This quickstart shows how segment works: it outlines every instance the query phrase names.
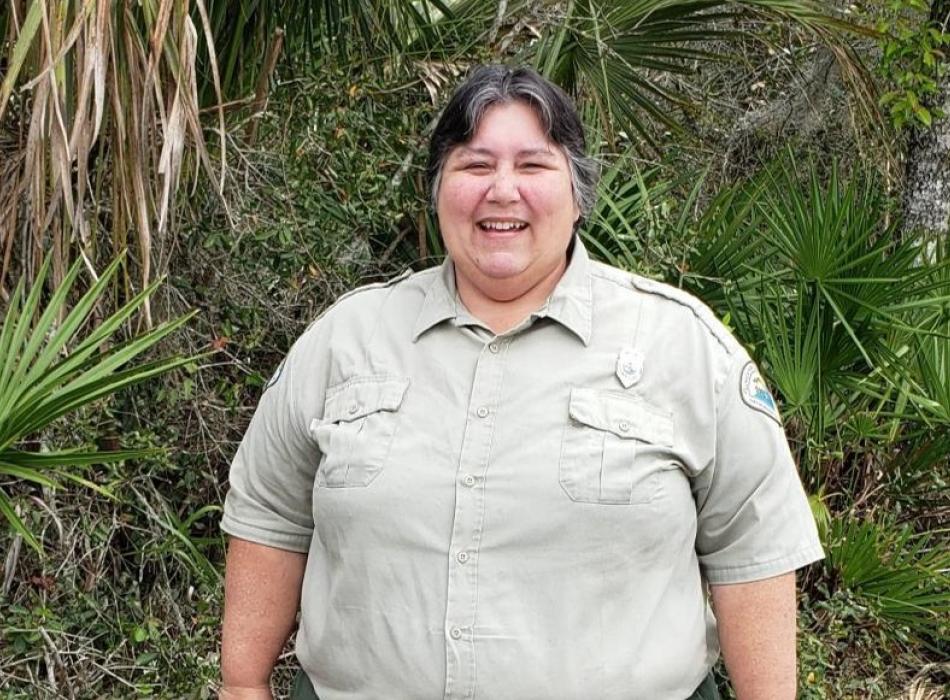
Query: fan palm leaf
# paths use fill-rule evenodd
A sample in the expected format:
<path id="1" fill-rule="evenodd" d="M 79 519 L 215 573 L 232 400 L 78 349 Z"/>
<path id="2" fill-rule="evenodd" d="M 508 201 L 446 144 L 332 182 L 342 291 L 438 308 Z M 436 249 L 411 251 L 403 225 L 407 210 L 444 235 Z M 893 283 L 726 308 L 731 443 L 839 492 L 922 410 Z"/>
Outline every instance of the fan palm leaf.
<path id="1" fill-rule="evenodd" d="M 878 522 L 846 516 L 832 520 L 826 538 L 827 558 L 826 565 L 835 572 L 842 586 L 856 593 L 872 607 L 879 617 L 890 623 L 904 626 L 923 641 L 940 639 L 945 641 L 950 630 L 950 552 L 938 544 L 939 533 L 916 534 L 908 526 L 898 526 L 891 522 Z"/>
<path id="2" fill-rule="evenodd" d="M 35 453 L 18 447 L 28 437 L 40 435 L 60 418 L 109 395 L 186 364 L 194 358 L 172 357 L 135 364 L 136 359 L 187 322 L 193 313 L 159 325 L 141 335 L 107 348 L 108 343 L 157 287 L 157 280 L 80 339 L 79 335 L 119 269 L 121 258 L 115 259 L 66 314 L 75 282 L 83 268 L 83 260 L 75 261 L 42 309 L 41 292 L 52 261 L 47 257 L 30 292 L 24 295 L 24 279 L 16 287 L 0 328 L 0 475 L 55 487 L 63 477 L 106 493 L 72 468 L 138 458 L 151 454 L 154 450 L 125 450 L 104 452 L 74 449 Z M 0 489 L 0 511 L 9 523 L 33 548 L 40 549 L 39 542 L 18 516 L 7 493 Z"/>
<path id="3" fill-rule="evenodd" d="M 723 314 L 728 313 L 739 336 L 752 344 L 769 382 L 778 389 L 788 416 L 798 418 L 810 445 L 820 446 L 828 436 L 838 440 L 843 421 L 860 412 L 862 404 L 874 413 L 893 406 L 895 421 L 924 415 L 939 420 L 946 390 L 939 387 L 945 378 L 941 326 L 950 296 L 946 261 L 920 265 L 920 241 L 911 236 L 897 237 L 898 222 L 886 217 L 887 205 L 873 176 L 858 174 L 845 183 L 834 164 L 823 183 L 814 165 L 802 167 L 787 155 L 750 181 L 725 190 L 710 205 L 699 223 L 700 234 L 683 282 Z M 801 465 L 807 482 L 821 483 L 808 460 Z"/>

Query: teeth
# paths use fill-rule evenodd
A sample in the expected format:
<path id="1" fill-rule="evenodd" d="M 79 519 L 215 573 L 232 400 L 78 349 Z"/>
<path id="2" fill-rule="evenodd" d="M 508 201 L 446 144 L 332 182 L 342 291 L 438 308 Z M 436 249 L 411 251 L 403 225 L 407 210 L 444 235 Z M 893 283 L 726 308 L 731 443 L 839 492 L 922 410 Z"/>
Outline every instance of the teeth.
<path id="1" fill-rule="evenodd" d="M 478 225 L 485 229 L 501 231 L 518 230 L 525 228 L 528 224 L 517 222 L 505 222 L 483 221 Z"/>

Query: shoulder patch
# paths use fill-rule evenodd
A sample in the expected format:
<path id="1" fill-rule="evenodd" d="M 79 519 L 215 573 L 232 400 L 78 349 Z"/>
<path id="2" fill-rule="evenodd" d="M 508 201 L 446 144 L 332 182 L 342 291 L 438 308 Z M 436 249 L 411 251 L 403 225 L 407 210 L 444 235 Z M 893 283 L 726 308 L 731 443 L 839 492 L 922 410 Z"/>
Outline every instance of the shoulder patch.
<path id="1" fill-rule="evenodd" d="M 266 383 L 264 387 L 263 391 L 266 391 L 275 384 L 276 384 L 280 377 L 282 373 L 286 361 L 286 357 L 285 359 L 281 361 L 274 373 L 271 377 Z"/>
<path id="2" fill-rule="evenodd" d="M 740 376 L 740 394 L 744 403 L 751 408 L 765 414 L 781 425 L 781 421 L 776 403 L 754 363 L 750 361 L 744 366 Z"/>
<path id="3" fill-rule="evenodd" d="M 689 309 L 726 351 L 730 356 L 741 349 L 741 345 L 716 316 L 708 306 L 699 299 L 689 293 L 671 285 L 646 278 L 633 274 L 631 278 L 632 286 L 640 291 L 662 297 Z"/>

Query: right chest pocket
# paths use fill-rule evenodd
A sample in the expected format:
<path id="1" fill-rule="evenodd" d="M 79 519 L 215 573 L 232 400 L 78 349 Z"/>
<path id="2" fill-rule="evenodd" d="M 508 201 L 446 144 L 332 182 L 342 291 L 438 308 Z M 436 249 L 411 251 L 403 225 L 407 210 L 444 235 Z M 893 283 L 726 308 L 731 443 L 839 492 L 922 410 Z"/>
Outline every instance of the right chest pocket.
<path id="1" fill-rule="evenodd" d="M 316 475 L 316 485 L 320 487 L 364 487 L 372 483 L 385 466 L 392 441 L 398 426 L 399 410 L 409 384 L 409 379 L 390 375 L 365 375 L 354 377 L 328 391 L 322 420 L 314 419 L 310 426 L 311 434 L 319 445 L 322 456 Z"/>
<path id="2" fill-rule="evenodd" d="M 650 503 L 658 492 L 658 472 L 669 462 L 662 457 L 673 444 L 673 426 L 672 415 L 638 397 L 615 391 L 590 388 L 575 387 L 571 389 L 568 424 L 564 427 L 559 464 L 559 478 L 562 488 L 573 501 L 586 503 L 628 505 Z"/>

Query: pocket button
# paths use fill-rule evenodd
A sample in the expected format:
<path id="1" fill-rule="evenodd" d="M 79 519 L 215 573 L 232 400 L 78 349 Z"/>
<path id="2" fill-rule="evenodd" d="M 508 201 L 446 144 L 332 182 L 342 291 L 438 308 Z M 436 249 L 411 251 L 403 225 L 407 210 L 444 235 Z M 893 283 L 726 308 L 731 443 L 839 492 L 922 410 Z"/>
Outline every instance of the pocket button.
<path id="1" fill-rule="evenodd" d="M 630 430 L 630 426 L 629 421 L 623 420 L 619 422 L 618 427 L 620 431 L 625 433 Z"/>

